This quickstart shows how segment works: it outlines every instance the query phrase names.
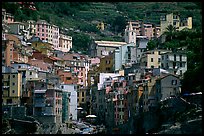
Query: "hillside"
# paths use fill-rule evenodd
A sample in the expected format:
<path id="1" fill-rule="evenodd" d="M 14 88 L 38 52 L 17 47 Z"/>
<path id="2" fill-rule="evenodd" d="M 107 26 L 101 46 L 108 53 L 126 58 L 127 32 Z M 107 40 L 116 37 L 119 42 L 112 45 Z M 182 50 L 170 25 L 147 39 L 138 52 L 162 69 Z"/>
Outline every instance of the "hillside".
<path id="1" fill-rule="evenodd" d="M 30 10 L 26 8 L 20 8 L 19 4 L 15 2 L 2 2 L 2 8 L 5 8 L 7 12 L 13 14 L 16 21 L 25 21 L 30 19 L 35 20 L 43 19 L 47 21 L 52 24 L 58 25 L 60 28 L 60 30 L 73 37 L 73 46 L 72 50 L 81 52 L 87 54 L 87 50 L 92 39 L 99 40 L 124 41 L 123 36 L 125 27 L 127 21 L 132 20 L 141 20 L 159 25 L 160 23 L 160 16 L 170 13 L 175 13 L 180 14 L 182 18 L 193 16 L 193 28 L 200 29 L 202 20 L 201 11 L 201 3 L 195 2 L 131 2 L 34 2 L 37 10 L 36 11 Z M 101 31 L 96 27 L 99 22 L 103 22 L 105 25 L 105 30 Z"/>
<path id="2" fill-rule="evenodd" d="M 192 16 L 193 18 L 193 27 L 196 28 L 201 26 L 201 19 L 202 21 L 201 12 L 201 4 L 194 2 L 135 2 L 34 2 L 37 9 L 37 11 L 30 11 L 23 9 L 21 9 L 17 6 L 13 7 L 13 9 L 9 8 L 9 4 L 12 6 L 11 3 L 2 4 L 2 8 L 4 8 L 9 12 L 13 13 L 17 21 L 31 19 L 42 19 L 46 20 L 51 23 L 55 24 L 63 28 L 72 28 L 76 31 L 78 29 L 83 32 L 87 32 L 90 34 L 92 32 L 96 33 L 95 38 L 100 39 L 105 39 L 108 38 L 99 31 L 96 28 L 97 22 L 101 21 L 105 23 L 105 29 L 113 33 L 112 40 L 118 39 L 114 32 L 115 26 L 114 20 L 118 17 L 124 17 L 126 21 L 131 20 L 135 20 L 139 19 L 145 22 L 150 22 L 159 25 L 160 16 L 171 12 L 180 14 L 182 18 L 183 17 Z M 111 35 L 107 35 L 108 37 Z"/>

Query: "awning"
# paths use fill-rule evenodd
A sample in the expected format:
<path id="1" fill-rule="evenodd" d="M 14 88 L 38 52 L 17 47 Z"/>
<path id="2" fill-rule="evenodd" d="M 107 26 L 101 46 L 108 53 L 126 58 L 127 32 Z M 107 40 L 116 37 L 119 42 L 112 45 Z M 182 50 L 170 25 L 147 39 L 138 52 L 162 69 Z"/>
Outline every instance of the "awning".
<path id="1" fill-rule="evenodd" d="M 90 118 L 94 118 L 98 116 L 94 115 L 88 115 L 85 117 Z"/>

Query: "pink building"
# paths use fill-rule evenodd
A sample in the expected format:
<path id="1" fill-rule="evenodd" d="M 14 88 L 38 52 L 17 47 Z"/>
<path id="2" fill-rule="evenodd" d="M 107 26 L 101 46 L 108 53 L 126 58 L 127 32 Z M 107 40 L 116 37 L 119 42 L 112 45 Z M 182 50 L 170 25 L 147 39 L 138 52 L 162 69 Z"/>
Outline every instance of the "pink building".
<path id="1" fill-rule="evenodd" d="M 36 36 L 37 36 L 42 40 L 44 40 L 51 44 L 53 44 L 53 46 L 56 50 L 57 49 L 59 48 L 59 27 L 55 25 L 52 25 L 47 22 L 44 20 L 39 20 L 38 22 L 37 20 L 36 27 Z"/>
<path id="2" fill-rule="evenodd" d="M 153 37 L 153 29 L 152 24 L 148 23 L 149 24 L 143 24 L 143 27 L 144 25 L 142 32 L 143 30 L 143 36 L 147 36 L 149 40 L 150 39 Z"/>
<path id="3" fill-rule="evenodd" d="M 58 50 L 59 48 L 59 37 L 60 39 L 59 34 L 59 27 L 55 25 L 52 25 L 52 44 L 53 44 L 55 49 Z"/>
<path id="4" fill-rule="evenodd" d="M 41 40 L 45 40 L 49 42 L 50 43 L 48 40 L 48 37 L 50 37 L 50 35 L 48 35 L 48 30 L 50 29 L 51 25 L 44 20 L 39 20 L 41 21 L 37 21 L 36 26 L 36 36 L 38 36 Z"/>
<path id="5" fill-rule="evenodd" d="M 132 21 L 128 22 L 128 25 L 126 26 L 125 33 L 125 35 L 126 33 L 125 38 L 126 43 L 127 41 L 131 41 L 131 39 L 135 39 L 135 37 L 140 36 L 147 36 L 148 39 L 151 39 L 157 37 L 157 39 L 160 35 L 160 27 L 150 23 L 145 23 L 141 21 L 137 20 L 136 21 Z M 136 34 L 136 35 L 133 33 L 134 31 Z M 126 29 L 128 28 L 129 30 Z"/>

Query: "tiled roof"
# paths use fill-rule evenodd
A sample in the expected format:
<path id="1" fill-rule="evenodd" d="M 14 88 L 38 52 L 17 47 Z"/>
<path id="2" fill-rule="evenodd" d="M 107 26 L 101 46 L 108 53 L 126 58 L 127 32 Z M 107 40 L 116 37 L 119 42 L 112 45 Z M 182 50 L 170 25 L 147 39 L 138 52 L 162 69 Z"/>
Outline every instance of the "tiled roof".
<path id="1" fill-rule="evenodd" d="M 49 58 L 53 60 L 62 60 L 62 59 L 58 57 L 50 56 Z"/>

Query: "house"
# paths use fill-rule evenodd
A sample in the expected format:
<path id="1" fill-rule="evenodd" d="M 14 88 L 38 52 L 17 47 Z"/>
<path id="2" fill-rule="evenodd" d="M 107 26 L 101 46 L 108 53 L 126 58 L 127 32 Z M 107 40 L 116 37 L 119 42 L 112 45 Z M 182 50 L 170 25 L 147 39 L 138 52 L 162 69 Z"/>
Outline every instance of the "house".
<path id="1" fill-rule="evenodd" d="M 32 48 L 42 53 L 43 54 L 48 55 L 46 56 L 51 56 L 51 51 L 53 50 L 52 46 L 53 45 L 49 43 L 34 41 L 36 42 L 32 42 L 31 47 L 32 45 Z"/>
<path id="2" fill-rule="evenodd" d="M 114 64 L 113 59 L 113 54 L 112 54 L 108 56 L 101 57 L 99 67 L 99 71 L 102 73 L 109 73 L 113 72 L 114 68 L 113 70 L 113 62 Z"/>
<path id="3" fill-rule="evenodd" d="M 181 86 L 179 77 L 176 76 L 171 74 L 166 75 L 162 76 L 156 80 L 156 93 L 157 101 L 162 101 L 169 97 L 174 97 L 179 96 L 180 92 L 181 94 L 181 90 L 180 86 Z"/>
<path id="4" fill-rule="evenodd" d="M 186 53 L 181 51 L 176 51 L 178 52 L 168 52 L 161 54 L 161 68 L 162 68 L 168 71 L 172 74 L 174 74 L 178 75 L 183 76 L 183 75 L 187 70 L 187 57 Z"/>
<path id="5" fill-rule="evenodd" d="M 44 124 L 49 124 L 54 123 L 52 124 L 60 125 L 62 122 L 62 90 L 58 89 L 49 89 L 45 90 L 43 89 L 41 90 L 35 90 L 34 96 L 33 100 L 34 98 L 34 115 L 38 120 Z"/>
<path id="6" fill-rule="evenodd" d="M 34 112 L 34 116 L 43 116 L 46 112 L 45 113 L 46 99 L 46 90 L 36 90 L 35 89 L 33 98 L 34 102 L 33 110 Z"/>
<path id="7" fill-rule="evenodd" d="M 155 88 L 156 80 L 157 78 L 151 75 L 147 75 L 146 84 L 144 84 L 143 99 L 143 112 L 145 112 L 153 110 L 153 107 L 154 109 L 157 105 L 156 104 L 156 86 Z"/>
<path id="8" fill-rule="evenodd" d="M 73 75 L 73 76 L 77 77 L 78 82 L 77 84 L 81 86 L 82 88 L 82 86 L 86 86 L 88 85 L 87 80 L 89 68 L 89 60 L 87 56 L 74 53 L 72 54 L 67 54 L 61 58 L 64 60 L 65 68 L 65 70 L 72 73 Z"/>
<path id="9" fill-rule="evenodd" d="M 158 38 L 160 35 L 160 27 L 155 25 L 155 24 L 148 23 L 144 23 L 144 22 L 140 20 L 135 20 L 137 21 L 129 21 L 127 27 L 126 25 L 125 34 L 125 41 L 128 43 L 134 42 L 136 45 L 137 41 L 137 37 L 140 36 L 146 36 L 149 40 L 154 38 Z"/>
<path id="10" fill-rule="evenodd" d="M 105 116 L 106 104 L 105 98 L 106 94 L 106 90 L 104 89 L 100 90 L 96 90 L 95 93 L 95 99 L 92 99 L 92 103 L 95 103 L 94 107 L 93 105 L 91 112 L 92 110 L 91 114 L 93 114 L 95 111 L 95 114 L 97 117 L 98 122 L 101 124 L 103 124 L 101 123 L 105 124 L 105 119 L 104 121 Z"/>
<path id="11" fill-rule="evenodd" d="M 52 29 L 52 25 L 51 25 L 44 20 L 40 20 L 36 22 L 36 36 L 40 38 L 41 41 L 46 40 L 47 42 L 52 44 L 52 35 L 53 37 Z"/>
<path id="12" fill-rule="evenodd" d="M 62 123 L 67 123 L 71 120 L 69 120 L 70 106 L 70 101 L 69 103 L 70 100 L 71 92 L 66 91 L 62 90 Z"/>
<path id="13" fill-rule="evenodd" d="M 161 66 L 161 54 L 167 52 L 171 52 L 170 50 L 158 49 L 154 49 L 152 50 L 146 51 L 145 55 L 144 53 L 143 56 L 141 58 L 140 62 L 141 66 L 148 68 L 160 68 Z"/>
<path id="14" fill-rule="evenodd" d="M 2 43 L 2 65 L 8 66 L 12 66 L 11 65 L 13 61 L 13 55 L 14 45 L 14 41 L 10 40 L 3 40 Z"/>
<path id="15" fill-rule="evenodd" d="M 123 66 L 128 67 L 132 65 L 134 63 L 136 63 L 136 48 L 133 47 L 135 47 L 134 43 L 129 43 L 131 44 L 128 44 L 118 47 L 119 48 L 115 50 L 114 53 L 114 71 L 117 71 L 123 69 L 122 65 Z"/>
<path id="16" fill-rule="evenodd" d="M 13 23 L 8 23 L 8 25 L 10 28 L 10 32 L 13 34 L 25 36 L 25 38 L 28 38 L 28 34 L 29 34 L 27 30 L 26 31 L 25 23 L 19 22 L 11 22 Z"/>
<path id="17" fill-rule="evenodd" d="M 36 35 L 36 22 L 33 20 L 27 20 L 26 25 L 26 27 L 29 32 L 28 39 L 32 38 L 31 37 Z"/>
<path id="18" fill-rule="evenodd" d="M 136 62 L 139 63 L 142 56 L 146 51 L 147 49 L 147 44 L 149 41 L 149 39 L 145 36 L 137 36 L 137 37 L 136 41 L 137 40 L 136 44 L 137 42 L 136 47 Z"/>
<path id="19" fill-rule="evenodd" d="M 92 45 L 91 43 L 90 50 L 90 54 L 88 54 L 92 57 L 96 57 L 96 56 L 98 57 L 107 56 L 112 52 L 119 47 L 128 44 L 125 42 L 121 42 L 105 41 L 94 41 Z"/>
<path id="20" fill-rule="evenodd" d="M 71 47 L 72 49 L 72 37 L 64 34 L 60 34 L 59 37 L 60 35 L 59 40 L 59 48 L 56 50 L 59 50 L 63 52 L 67 52 L 70 51 Z"/>
<path id="21" fill-rule="evenodd" d="M 43 20 L 40 20 L 36 22 L 36 36 L 38 37 L 43 41 L 47 42 L 53 45 L 53 48 L 58 49 L 59 45 L 59 28 L 58 26 L 49 24 L 47 21 Z"/>
<path id="22" fill-rule="evenodd" d="M 60 87 L 63 91 L 64 92 L 69 92 L 70 94 L 69 100 L 70 98 L 69 104 L 70 108 L 69 117 L 70 120 L 77 120 L 77 90 L 78 92 L 77 87 L 77 85 L 75 84 L 61 84 Z"/>
<path id="23" fill-rule="evenodd" d="M 192 29 L 192 17 L 189 17 L 182 20 L 179 15 L 176 15 L 172 13 L 170 14 L 168 14 L 164 16 L 161 16 L 160 18 L 161 34 L 163 34 L 166 30 L 166 28 L 170 25 L 174 26 L 177 29 L 175 30 L 179 30 L 179 31 L 185 28 Z"/>
<path id="24" fill-rule="evenodd" d="M 15 72 L 12 72 L 8 73 L 2 73 L 2 102 L 3 105 L 19 105 L 21 104 L 22 88 L 22 77 L 21 73 Z"/>
<path id="25" fill-rule="evenodd" d="M 59 31 L 59 27 L 55 25 L 52 25 L 52 43 L 54 47 L 54 49 L 58 50 L 59 48 L 59 37 L 60 39 Z"/>

